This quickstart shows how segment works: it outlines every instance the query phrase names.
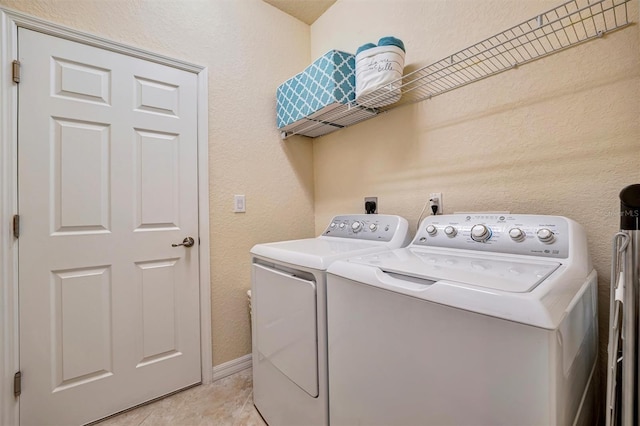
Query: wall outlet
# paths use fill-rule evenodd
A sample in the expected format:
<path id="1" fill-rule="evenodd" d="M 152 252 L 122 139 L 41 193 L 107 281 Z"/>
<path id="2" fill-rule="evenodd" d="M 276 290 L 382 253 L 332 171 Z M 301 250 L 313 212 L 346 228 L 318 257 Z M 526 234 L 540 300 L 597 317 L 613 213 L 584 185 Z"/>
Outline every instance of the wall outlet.
<path id="1" fill-rule="evenodd" d="M 238 213 L 243 212 L 241 213 L 246 212 L 245 195 L 234 195 L 234 207 L 233 212 L 237 212 Z"/>
<path id="2" fill-rule="evenodd" d="M 443 204 L 442 193 L 430 193 L 429 196 L 429 213 L 433 215 L 433 211 L 432 207 L 437 205 L 437 209 L 436 214 L 438 215 L 442 215 L 444 210 L 443 208 Z"/>
<path id="3" fill-rule="evenodd" d="M 364 209 L 366 214 L 377 214 L 378 212 L 378 201 L 377 197 L 365 197 L 364 200 Z"/>

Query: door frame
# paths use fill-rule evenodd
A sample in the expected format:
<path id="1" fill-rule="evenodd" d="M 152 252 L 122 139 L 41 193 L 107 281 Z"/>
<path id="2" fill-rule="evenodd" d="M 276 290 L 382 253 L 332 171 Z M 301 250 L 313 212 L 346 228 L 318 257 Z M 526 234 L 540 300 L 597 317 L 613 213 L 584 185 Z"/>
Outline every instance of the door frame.
<path id="1" fill-rule="evenodd" d="M 212 379 L 211 315 L 209 205 L 208 140 L 208 71 L 206 67 L 174 59 L 139 48 L 112 41 L 50 22 L 0 6 L 0 346 L 0 424 L 19 425 L 19 399 L 13 396 L 13 374 L 19 370 L 18 240 L 14 238 L 11 225 L 13 216 L 18 210 L 17 159 L 18 152 L 17 139 L 18 97 L 17 84 L 12 81 L 12 61 L 18 57 L 18 28 L 30 29 L 60 38 L 169 66 L 196 74 L 198 83 L 197 117 L 198 153 L 198 209 L 200 248 L 199 255 L 201 374 L 203 384 L 210 383 Z"/>

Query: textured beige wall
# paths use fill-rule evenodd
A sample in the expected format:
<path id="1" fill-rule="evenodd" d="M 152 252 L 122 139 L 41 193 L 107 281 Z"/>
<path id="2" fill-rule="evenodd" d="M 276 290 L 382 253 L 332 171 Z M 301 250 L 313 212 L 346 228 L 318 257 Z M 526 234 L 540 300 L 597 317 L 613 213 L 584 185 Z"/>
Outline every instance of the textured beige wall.
<path id="1" fill-rule="evenodd" d="M 309 64 L 309 27 L 259 0 L 146 0 L 72 0 L 0 0 L 0 5 L 25 12 L 64 25 L 169 56 L 207 66 L 209 71 L 209 153 L 210 175 L 212 323 L 214 366 L 250 353 L 250 334 L 246 292 L 250 285 L 249 249 L 258 242 L 313 236 L 313 191 L 312 146 L 309 141 L 281 141 L 275 126 L 275 89 L 279 84 Z M 247 214 L 232 214 L 233 194 L 246 194 Z"/>
<path id="2" fill-rule="evenodd" d="M 316 231 L 321 230 L 334 213 L 361 212 L 364 196 L 379 196 L 380 212 L 403 215 L 415 227 L 417 218 L 430 192 L 443 192 L 444 211 L 507 210 L 516 213 L 554 214 L 571 217 L 586 227 L 591 254 L 599 276 L 601 360 L 606 360 L 606 342 L 608 323 L 608 296 L 611 238 L 618 228 L 618 192 L 626 185 L 640 182 L 640 63 L 638 2 L 628 3 L 634 26 L 413 106 L 405 107 L 314 141 Z M 407 50 L 406 65 L 426 65 L 558 5 L 561 1 L 531 0 L 423 0 L 340 0 L 311 26 L 312 58 L 334 47 L 353 52 L 362 44 L 392 34 L 404 40 Z"/>

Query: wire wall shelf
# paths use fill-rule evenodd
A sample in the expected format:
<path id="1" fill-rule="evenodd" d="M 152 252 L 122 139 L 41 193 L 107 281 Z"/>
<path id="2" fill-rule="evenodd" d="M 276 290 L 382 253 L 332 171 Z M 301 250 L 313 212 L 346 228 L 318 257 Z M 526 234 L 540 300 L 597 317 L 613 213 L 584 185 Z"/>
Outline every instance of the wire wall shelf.
<path id="1" fill-rule="evenodd" d="M 363 121 L 398 107 L 426 100 L 442 94 L 585 42 L 601 37 L 605 34 L 629 26 L 627 3 L 631 0 L 571 0 L 557 7 L 446 57 L 436 62 L 407 74 L 367 95 L 363 103 L 372 105 L 381 104 L 397 95 L 397 90 L 401 89 L 402 97 L 398 102 L 378 108 L 367 108 L 356 103 L 340 104 L 331 110 L 307 117 L 306 121 L 282 134 L 283 139 L 296 135 L 317 137 Z"/>

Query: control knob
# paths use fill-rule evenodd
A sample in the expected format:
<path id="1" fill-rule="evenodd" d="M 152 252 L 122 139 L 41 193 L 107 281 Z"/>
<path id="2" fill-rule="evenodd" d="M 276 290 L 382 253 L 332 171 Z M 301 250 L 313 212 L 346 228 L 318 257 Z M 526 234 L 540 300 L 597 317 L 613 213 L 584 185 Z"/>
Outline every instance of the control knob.
<path id="1" fill-rule="evenodd" d="M 433 225 L 428 225 L 426 228 L 426 232 L 431 236 L 435 236 L 437 233 L 437 228 Z"/>
<path id="2" fill-rule="evenodd" d="M 511 239 L 517 242 L 520 242 L 524 240 L 526 236 L 525 232 L 523 231 L 519 228 L 511 228 L 509 231 L 509 235 Z"/>
<path id="3" fill-rule="evenodd" d="M 486 242 L 490 238 L 492 234 L 490 229 L 486 226 L 481 224 L 476 224 L 471 229 L 471 237 L 474 241 L 481 242 Z"/>
<path id="4" fill-rule="evenodd" d="M 546 228 L 542 228 L 537 231 L 537 236 L 540 241 L 544 243 L 550 243 L 554 241 L 554 235 L 552 231 L 550 229 Z"/>
<path id="5" fill-rule="evenodd" d="M 377 224 L 373 223 L 372 222 L 369 226 L 369 228 L 371 232 L 375 232 L 377 230 L 378 226 Z"/>
<path id="6" fill-rule="evenodd" d="M 351 226 L 353 232 L 355 233 L 359 232 L 362 228 L 362 223 L 358 221 L 354 221 Z"/>
<path id="7" fill-rule="evenodd" d="M 451 226 L 447 226 L 446 228 L 445 226 L 444 232 L 448 237 L 452 238 L 456 236 L 457 234 L 457 230 L 455 227 Z"/>
<path id="8" fill-rule="evenodd" d="M 346 223 L 340 223 L 339 227 L 340 229 L 344 229 L 346 225 L 344 224 Z"/>

